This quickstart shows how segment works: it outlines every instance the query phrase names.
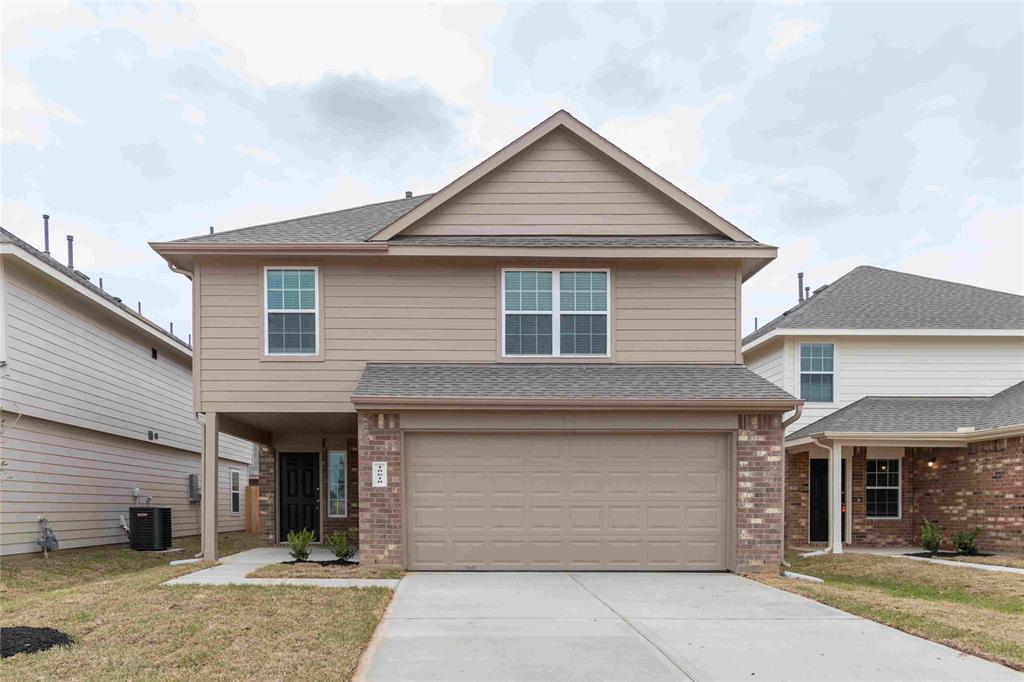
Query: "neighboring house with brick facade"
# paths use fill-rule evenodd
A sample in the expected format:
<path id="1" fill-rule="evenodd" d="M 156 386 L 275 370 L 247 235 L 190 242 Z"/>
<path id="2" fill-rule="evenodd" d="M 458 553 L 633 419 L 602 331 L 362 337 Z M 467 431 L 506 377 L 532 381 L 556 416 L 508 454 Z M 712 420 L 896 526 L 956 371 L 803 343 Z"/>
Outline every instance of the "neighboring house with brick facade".
<path id="1" fill-rule="evenodd" d="M 1024 297 L 872 267 L 858 267 L 743 340 L 744 359 L 750 368 L 805 401 L 802 417 L 791 426 L 786 437 L 786 541 L 791 547 L 826 542 L 841 551 L 843 542 L 861 546 L 912 545 L 918 541 L 920 523 L 925 519 L 942 522 L 948 539 L 957 530 L 980 527 L 979 546 L 986 549 L 1024 552 L 1024 388 Z"/>
<path id="2" fill-rule="evenodd" d="M 190 475 L 200 474 L 200 426 L 193 411 L 192 350 L 188 344 L 127 306 L 80 272 L 0 227 L 0 456 L 6 463 L 0 490 L 0 555 L 42 551 L 36 540 L 41 536 L 40 516 L 47 519 L 63 549 L 126 542 L 120 521 L 137 502 L 171 507 L 173 536 L 199 534 L 200 502 L 190 495 Z M 216 506 L 222 531 L 243 529 L 245 494 L 253 445 L 222 435 L 214 480 L 220 493 Z"/>
<path id="3" fill-rule="evenodd" d="M 290 531 L 311 528 L 319 537 L 344 529 L 357 538 L 362 562 L 400 564 L 410 569 L 757 570 L 778 566 L 782 551 L 783 417 L 801 402 L 743 366 L 740 347 L 741 283 L 776 257 L 776 249 L 756 241 L 564 112 L 557 113 L 436 193 L 154 245 L 171 266 L 192 278 L 194 291 L 196 408 L 210 427 L 260 442 L 260 529 L 267 544 L 280 543 Z M 215 538 L 216 518 L 205 519 L 206 538 Z M 216 443 L 208 439 L 204 456 L 216 457 Z M 207 541 L 203 553 L 215 559 L 216 543 Z"/>

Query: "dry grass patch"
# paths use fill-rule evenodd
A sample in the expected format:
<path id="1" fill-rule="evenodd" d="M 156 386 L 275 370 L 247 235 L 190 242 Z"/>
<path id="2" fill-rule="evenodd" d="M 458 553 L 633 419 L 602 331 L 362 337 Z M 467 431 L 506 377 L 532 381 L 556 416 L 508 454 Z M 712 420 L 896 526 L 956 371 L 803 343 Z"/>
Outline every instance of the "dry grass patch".
<path id="1" fill-rule="evenodd" d="M 336 564 L 322 565 L 316 562 L 303 562 L 292 564 L 277 563 L 264 566 L 246 575 L 250 578 L 306 578 L 323 579 L 338 578 L 361 579 L 397 579 L 403 576 L 401 567 L 384 565 L 373 566 L 373 565 L 364 566 L 357 564 Z"/>
<path id="2" fill-rule="evenodd" d="M 938 557 L 943 559 L 962 562 L 1000 566 L 1019 568 L 1024 569 L 1024 556 L 1011 555 L 978 556 L 962 555 L 957 556 L 945 557 Z"/>
<path id="3" fill-rule="evenodd" d="M 990 572 L 860 553 L 802 559 L 795 555 L 787 555 L 794 571 L 822 578 L 825 585 L 787 579 L 776 575 L 756 576 L 757 580 L 969 653 L 1024 671 L 1024 578 L 1018 574 Z"/>
<path id="4" fill-rule="evenodd" d="M 75 637 L 74 646 L 7 658 L 0 670 L 2 679 L 80 679 L 131 680 L 147 679 L 278 680 L 300 676 L 307 679 L 349 679 L 363 650 L 393 594 L 384 588 L 334 589 L 281 586 L 163 586 L 161 582 L 206 566 L 202 565 L 152 568 L 102 581 L 94 581 L 66 589 L 23 594 L 5 604 L 0 615 L 0 625 L 52 626 Z"/>
<path id="5" fill-rule="evenodd" d="M 0 602 L 30 593 L 64 588 L 166 565 L 172 560 L 190 558 L 200 551 L 200 541 L 198 536 L 174 538 L 173 546 L 181 551 L 170 553 L 158 553 L 133 551 L 123 544 L 60 550 L 45 558 L 39 553 L 3 557 L 0 575 Z M 225 556 L 260 546 L 257 534 L 241 532 L 223 533 L 219 539 L 221 553 Z"/>

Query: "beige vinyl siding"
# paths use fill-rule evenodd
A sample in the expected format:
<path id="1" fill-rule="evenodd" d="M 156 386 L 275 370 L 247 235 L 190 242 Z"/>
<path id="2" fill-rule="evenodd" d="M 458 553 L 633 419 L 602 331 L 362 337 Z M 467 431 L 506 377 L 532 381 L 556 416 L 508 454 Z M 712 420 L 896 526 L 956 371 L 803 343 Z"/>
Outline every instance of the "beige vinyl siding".
<path id="1" fill-rule="evenodd" d="M 672 204 L 617 165 L 566 131 L 556 131 L 540 140 L 407 229 L 402 234 L 513 234 L 716 234 L 713 229 L 688 211 Z"/>
<path id="2" fill-rule="evenodd" d="M 499 362 L 499 274 L 501 267 L 539 267 L 547 263 L 485 259 L 337 258 L 318 261 L 324 281 L 324 360 L 285 361 L 261 359 L 262 267 L 271 263 L 249 259 L 202 260 L 199 264 L 200 310 L 199 347 L 202 409 L 217 412 L 290 411 L 352 411 L 350 396 L 366 361 L 425 362 Z M 582 264 L 578 267 L 610 267 L 612 275 L 613 360 L 620 362 L 736 362 L 736 274 L 735 266 L 693 262 L 659 266 L 648 262 L 630 261 L 617 263 Z"/>
<path id="3" fill-rule="evenodd" d="M 47 517 L 63 549 L 94 545 L 125 542 L 125 537 L 119 527 L 121 515 L 128 517 L 128 507 L 134 504 L 131 488 L 139 486 L 143 495 L 152 495 L 152 505 L 171 506 L 174 537 L 199 534 L 199 504 L 188 502 L 188 474 L 200 474 L 200 457 L 195 453 L 25 416 L 16 420 L 16 415 L 4 412 L 2 416 L 5 428 L 0 438 L 0 447 L 7 462 L 8 477 L 2 484 L 0 518 L 0 554 L 11 554 L 38 551 L 39 516 Z M 244 464 L 221 458 L 219 478 L 220 531 L 243 530 L 244 524 L 245 488 L 248 482 Z M 241 469 L 242 513 L 230 514 L 230 468 Z"/>
<path id="4" fill-rule="evenodd" d="M 157 432 L 160 445 L 200 452 L 200 429 L 193 413 L 191 359 L 118 321 L 55 283 L 20 266 L 6 266 L 7 366 L 0 377 L 2 405 L 7 410 L 101 432 L 149 442 L 149 431 Z M 252 445 L 235 438 L 221 435 L 222 456 L 248 464 L 252 455 Z M 154 345 L 159 353 L 155 361 L 150 354 Z"/>
<path id="5" fill-rule="evenodd" d="M 834 404 L 806 403 L 800 420 L 788 428 L 791 433 L 865 396 L 989 396 L 1024 380 L 1024 339 L 1017 337 L 974 336 L 970 337 L 822 336 L 786 336 L 782 342 L 768 342 L 771 351 L 748 351 L 744 356 L 749 367 L 799 398 L 799 356 L 801 343 L 832 343 L 835 347 Z M 781 369 L 765 372 L 765 367 L 776 365 Z"/>

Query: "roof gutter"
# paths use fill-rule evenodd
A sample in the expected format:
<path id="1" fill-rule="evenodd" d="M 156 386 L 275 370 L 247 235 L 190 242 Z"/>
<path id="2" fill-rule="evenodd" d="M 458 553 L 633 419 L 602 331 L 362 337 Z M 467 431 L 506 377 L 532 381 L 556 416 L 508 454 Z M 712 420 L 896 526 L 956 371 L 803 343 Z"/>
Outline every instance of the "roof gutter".
<path id="1" fill-rule="evenodd" d="M 538 410 L 565 409 L 576 411 L 667 411 L 734 412 L 740 410 L 759 412 L 779 412 L 797 408 L 801 401 L 793 399 L 755 400 L 724 399 L 716 400 L 666 400 L 646 399 L 630 400 L 616 399 L 514 398 L 484 397 L 406 397 L 365 395 L 352 397 L 352 402 L 360 409 L 394 409 L 398 408 L 444 410 L 478 409 L 532 411 Z"/>
<path id="2" fill-rule="evenodd" d="M 150 247 L 160 255 L 210 255 L 215 254 L 238 255 L 304 255 L 386 253 L 389 249 L 388 244 L 381 242 L 291 243 L 287 242 L 251 244 L 237 243 L 150 242 Z"/>
<path id="3" fill-rule="evenodd" d="M 909 444 L 922 444 L 940 442 L 948 444 L 963 444 L 1024 434 L 1024 423 L 988 429 L 958 432 L 943 431 L 939 432 L 840 432 L 824 431 L 786 441 L 786 447 L 791 447 L 815 443 L 820 439 L 868 444 L 878 444 L 899 441 Z"/>

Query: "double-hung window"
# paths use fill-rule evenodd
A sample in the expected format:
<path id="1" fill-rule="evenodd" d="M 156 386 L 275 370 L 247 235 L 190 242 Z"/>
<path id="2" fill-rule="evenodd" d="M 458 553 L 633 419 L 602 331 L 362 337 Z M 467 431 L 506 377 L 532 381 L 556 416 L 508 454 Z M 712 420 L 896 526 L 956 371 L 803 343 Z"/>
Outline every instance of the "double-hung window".
<path id="1" fill-rule="evenodd" d="M 868 518 L 900 518 L 900 459 L 866 459 L 866 514 Z"/>
<path id="2" fill-rule="evenodd" d="M 316 267 L 298 268 L 287 268 L 267 267 L 265 271 L 265 283 L 266 329 L 265 350 L 267 355 L 317 355 L 319 342 L 319 309 L 317 273 Z"/>
<path id="3" fill-rule="evenodd" d="M 800 345 L 800 390 L 801 398 L 809 403 L 834 403 L 834 344 L 807 343 Z"/>
<path id="4" fill-rule="evenodd" d="M 328 517 L 347 517 L 347 476 L 346 465 L 347 457 L 345 451 L 329 451 L 327 469 L 328 505 Z"/>
<path id="5" fill-rule="evenodd" d="M 237 514 L 241 512 L 241 484 L 240 471 L 237 469 L 230 469 L 230 513 Z"/>
<path id="6" fill-rule="evenodd" d="M 547 356 L 551 357 L 584 356 L 606 357 L 609 353 L 609 273 L 605 270 L 506 270 L 503 274 L 503 330 L 502 347 L 504 356 Z"/>

